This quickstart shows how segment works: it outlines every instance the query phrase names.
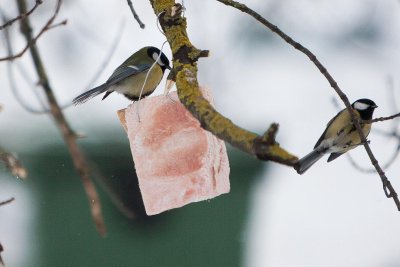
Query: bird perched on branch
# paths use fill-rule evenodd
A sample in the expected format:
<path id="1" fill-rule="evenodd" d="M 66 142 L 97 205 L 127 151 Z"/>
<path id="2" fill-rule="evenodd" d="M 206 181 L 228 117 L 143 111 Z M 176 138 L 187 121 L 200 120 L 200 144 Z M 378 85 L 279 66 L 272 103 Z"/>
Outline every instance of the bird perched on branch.
<path id="1" fill-rule="evenodd" d="M 156 88 L 162 79 L 165 69 L 170 69 L 168 58 L 158 48 L 149 46 L 139 50 L 132 55 L 119 66 L 115 70 L 105 83 L 82 94 L 73 99 L 73 103 L 77 105 L 83 103 L 92 98 L 102 93 L 105 93 L 102 99 L 103 100 L 114 91 L 122 94 L 131 100 L 135 101 L 139 99 L 139 96 L 144 97 L 150 95 Z"/>
<path id="2" fill-rule="evenodd" d="M 349 111 L 345 108 L 329 121 L 325 130 L 314 147 L 314 150 L 301 159 L 296 163 L 295 168 L 299 174 L 303 174 L 306 171 L 325 154 L 330 154 L 330 155 L 327 161 L 330 162 L 348 151 L 362 144 L 361 139 L 357 130 L 352 121 Z M 371 120 L 374 110 L 377 106 L 371 99 L 359 99 L 351 105 L 357 118 L 363 120 Z M 367 137 L 371 128 L 371 124 L 360 122 L 361 128 L 365 136 Z"/>

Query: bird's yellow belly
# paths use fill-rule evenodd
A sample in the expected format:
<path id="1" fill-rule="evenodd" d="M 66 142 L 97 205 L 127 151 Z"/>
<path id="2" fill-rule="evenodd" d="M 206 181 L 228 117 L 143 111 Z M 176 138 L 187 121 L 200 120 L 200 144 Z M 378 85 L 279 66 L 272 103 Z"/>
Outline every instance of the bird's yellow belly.
<path id="1" fill-rule="evenodd" d="M 361 144 L 361 139 L 359 135 L 357 130 L 352 126 L 351 126 L 344 128 L 342 132 L 339 132 L 332 145 L 331 150 L 330 152 L 334 153 L 335 152 L 344 152 L 352 149 Z M 369 133 L 371 128 L 371 124 L 366 124 L 362 125 L 362 130 L 365 136 L 367 137 Z"/>
<path id="2" fill-rule="evenodd" d="M 148 76 L 146 82 L 144 83 L 147 73 L 147 72 L 140 73 L 132 76 L 125 79 L 119 83 L 113 86 L 112 90 L 122 94 L 131 96 L 133 98 L 138 98 L 143 87 L 141 95 L 144 96 L 151 94 L 156 88 L 160 82 L 162 78 L 163 74 L 161 68 L 155 66 L 151 71 Z"/>

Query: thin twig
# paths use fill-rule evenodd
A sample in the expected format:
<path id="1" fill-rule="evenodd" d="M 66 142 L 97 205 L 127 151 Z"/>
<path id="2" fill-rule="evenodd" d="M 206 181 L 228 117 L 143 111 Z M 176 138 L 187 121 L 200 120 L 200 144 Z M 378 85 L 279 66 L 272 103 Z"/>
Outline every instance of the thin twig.
<path id="1" fill-rule="evenodd" d="M 10 198 L 10 199 L 0 202 L 0 206 L 2 206 L 10 203 L 16 199 L 13 197 Z"/>
<path id="2" fill-rule="evenodd" d="M 367 173 L 375 173 L 377 169 L 373 168 L 365 168 L 359 165 L 353 158 L 349 153 L 346 153 L 349 160 L 353 167 L 362 172 Z M 397 145 L 397 146 L 395 150 L 390 158 L 382 167 L 382 169 L 386 170 L 387 169 L 394 163 L 398 156 L 400 152 L 400 145 Z"/>
<path id="3" fill-rule="evenodd" d="M 99 65 L 98 69 L 85 87 L 85 91 L 93 87 L 94 84 L 105 70 L 107 65 L 109 64 L 110 60 L 114 54 L 117 49 L 118 45 L 120 42 L 124 28 L 125 28 L 125 21 L 121 21 L 121 22 L 118 27 L 118 30 L 115 36 L 114 40 L 109 49 L 106 55 L 103 60 Z M 70 105 L 73 105 L 72 101 L 71 101 Z"/>
<path id="4" fill-rule="evenodd" d="M 17 86 L 15 77 L 14 70 L 13 62 L 7 60 L 8 80 L 11 90 L 11 91 L 14 97 L 23 109 L 33 114 L 39 114 L 50 113 L 50 110 L 44 106 L 44 105 L 37 94 L 38 94 L 38 90 L 33 90 L 34 92 L 37 96 L 42 106 L 42 108 L 37 108 L 33 107 L 26 101 L 26 97 L 22 96 L 19 91 Z M 27 78 L 28 80 L 28 75 L 24 75 L 25 71 L 23 68 L 20 68 L 21 75 L 26 82 L 28 83 Z"/>
<path id="5" fill-rule="evenodd" d="M 2 206 L 10 203 L 16 199 L 13 197 L 9 199 L 4 201 L 0 202 L 0 206 Z M 0 242 L 0 265 L 4 266 L 4 264 L 3 260 L 1 256 L 1 254 L 3 251 L 4 250 L 2 245 Z"/>
<path id="6" fill-rule="evenodd" d="M 145 27 L 145 25 L 140 19 L 134 8 L 131 0 L 127 0 L 127 2 L 134 17 L 134 18 L 138 23 L 140 27 L 140 28 L 144 29 Z"/>
<path id="7" fill-rule="evenodd" d="M 380 122 L 388 120 L 391 120 L 395 118 L 400 117 L 400 113 L 395 114 L 390 116 L 377 118 L 374 118 L 376 119 L 361 121 L 364 123 L 371 123 Z"/>
<path id="8" fill-rule="evenodd" d="M 39 95 L 37 90 L 33 90 L 40 103 L 42 107 L 38 108 L 34 107 L 27 103 L 24 97 L 20 95 L 16 82 L 14 71 L 14 63 L 18 67 L 17 71 L 21 72 L 21 77 L 25 80 L 27 84 L 33 84 L 33 82 L 29 79 L 29 75 L 23 67 L 18 64 L 18 62 L 13 62 L 9 60 L 7 63 L 7 67 L 10 87 L 13 94 L 18 103 L 28 112 L 35 114 L 46 114 L 51 113 L 50 108 L 46 107 L 43 102 Z M 98 69 L 88 84 L 85 88 L 91 88 L 95 82 L 105 69 L 106 65 L 109 63 L 111 58 L 115 52 L 118 45 L 121 39 L 124 27 L 125 27 L 125 22 L 121 21 L 120 25 L 118 25 L 118 30 L 115 37 L 113 42 L 110 47 L 103 61 L 99 66 Z M 4 32 L 5 36 L 4 41 L 9 55 L 13 54 L 11 42 L 7 28 Z M 72 100 L 67 102 L 59 107 L 63 110 L 73 106 Z M 2 14 L 4 21 L 4 14 Z"/>
<path id="9" fill-rule="evenodd" d="M 16 17 L 6 22 L 2 25 L 0 26 L 0 30 L 2 30 L 11 25 L 18 20 L 22 19 L 28 16 L 34 12 L 39 5 L 43 3 L 43 1 L 41 0 L 36 0 L 36 2 L 32 9 L 27 12 Z"/>
<path id="10" fill-rule="evenodd" d="M 275 25 L 271 23 L 256 12 L 249 8 L 245 5 L 232 0 L 216 0 L 226 5 L 231 6 L 251 16 L 264 25 L 279 36 L 285 41 L 296 49 L 305 54 L 314 64 L 323 75 L 344 103 L 351 116 L 353 123 L 357 130 L 361 140 L 373 166 L 374 166 L 382 181 L 385 194 L 388 198 L 393 198 L 397 208 L 400 212 L 400 202 L 396 192 L 373 154 L 365 136 L 358 121 L 354 111 L 352 108 L 347 96 L 339 87 L 337 83 L 327 70 L 311 51 L 299 43 L 295 41 L 281 30 Z"/>
<path id="11" fill-rule="evenodd" d="M 390 94 L 388 94 L 388 100 L 389 102 L 393 113 L 397 112 L 399 110 L 396 102 L 396 98 L 394 82 L 392 75 L 388 75 L 386 79 L 387 87 Z"/>
<path id="12" fill-rule="evenodd" d="M 108 195 L 112 202 L 117 208 L 120 212 L 124 214 L 127 218 L 131 219 L 135 219 L 137 217 L 135 213 L 127 207 L 117 194 L 107 185 L 107 180 L 108 178 L 104 176 L 96 165 L 91 163 L 91 170 L 94 177 L 96 181 Z"/>
<path id="13" fill-rule="evenodd" d="M 373 127 L 373 132 L 378 133 L 385 136 L 385 137 L 394 138 L 397 140 L 397 145 L 395 150 L 392 155 L 386 163 L 384 163 L 382 168 L 385 170 L 389 168 L 393 164 L 397 158 L 400 152 L 400 136 L 398 132 L 398 127 L 399 121 L 393 120 L 392 129 L 390 132 L 384 131 Z M 393 81 L 392 77 L 388 75 L 387 82 L 387 86 L 389 94 L 388 95 L 388 101 L 390 105 L 392 112 L 398 112 L 397 104 L 395 100 L 395 93 Z M 366 168 L 361 166 L 352 158 L 351 154 L 347 153 L 347 156 L 352 166 L 358 170 L 365 173 L 374 173 L 377 171 L 373 168 Z M 371 120 L 370 123 L 377 121 L 382 121 L 380 117 L 379 119 Z M 391 116 L 391 117 L 395 118 L 395 115 Z M 366 122 L 361 122 L 364 123 Z"/>
<path id="14" fill-rule="evenodd" d="M 76 141 L 76 136 L 67 121 L 59 106 L 57 101 L 53 93 L 53 90 L 47 77 L 47 74 L 38 50 L 34 42 L 30 47 L 30 50 L 33 62 L 42 87 L 46 95 L 54 121 L 58 127 L 69 150 L 75 168 L 78 172 L 82 180 L 84 188 L 90 204 L 92 217 L 98 231 L 101 235 L 105 235 L 106 231 L 102 214 L 100 201 L 95 187 L 93 183 L 90 179 L 90 173 L 87 160 Z M 33 40 L 29 17 L 27 17 L 21 20 L 21 30 L 27 41 L 29 44 Z M 26 13 L 26 4 L 25 0 L 18 0 L 18 7 L 21 13 Z M 52 21 L 58 13 L 61 6 L 61 0 L 58 0 L 55 12 L 51 19 Z"/>
<path id="15" fill-rule="evenodd" d="M 27 111 L 34 114 L 41 114 L 46 108 L 40 98 L 38 94 L 38 90 L 33 90 L 39 101 L 42 106 L 42 109 L 34 108 L 26 101 L 26 97 L 21 96 L 17 86 L 16 81 L 14 70 L 14 63 L 18 69 L 21 74 L 21 76 L 26 83 L 30 85 L 34 84 L 33 80 L 31 79 L 29 75 L 23 67 L 18 64 L 18 62 L 14 62 L 8 59 L 7 64 L 8 81 L 11 89 L 12 94 L 19 104 Z M 9 30 L 8 28 L 3 31 L 4 37 L 5 35 L 4 41 L 8 56 L 12 56 L 13 52 Z M 4 22 L 6 19 L 4 13 L 0 10 L 1 15 Z"/>
<path id="16" fill-rule="evenodd" d="M 13 60 L 22 56 L 30 47 L 34 45 L 44 32 L 58 26 L 66 25 L 67 21 L 65 20 L 59 23 L 53 25 L 54 20 L 58 14 L 59 9 L 56 9 L 56 10 L 53 15 L 35 37 L 31 37 L 24 48 L 18 53 L 13 55 L 10 55 L 6 57 L 0 58 L 0 61 Z M 29 17 L 25 16 L 19 20 L 25 20 Z M 32 35 L 31 32 L 30 35 Z"/>
<path id="17" fill-rule="evenodd" d="M 398 131 L 397 130 L 395 131 L 388 131 L 390 132 L 382 130 L 375 127 L 375 128 L 372 129 L 372 131 L 379 134 L 383 136 L 395 138 L 400 140 L 400 134 L 396 132 Z"/>
<path id="18" fill-rule="evenodd" d="M 0 265 L 4 266 L 4 262 L 1 256 L 1 254 L 4 250 L 2 245 L 0 242 Z"/>

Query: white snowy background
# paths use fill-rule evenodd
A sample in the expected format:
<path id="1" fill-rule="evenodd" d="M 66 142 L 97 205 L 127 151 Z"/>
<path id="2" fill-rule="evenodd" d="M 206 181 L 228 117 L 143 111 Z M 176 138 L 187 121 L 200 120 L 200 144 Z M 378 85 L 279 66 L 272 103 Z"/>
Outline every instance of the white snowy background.
<path id="1" fill-rule="evenodd" d="M 362 173 L 353 168 L 344 155 L 328 165 L 323 159 L 301 177 L 288 167 L 272 164 L 254 187 L 250 218 L 242 237 L 246 247 L 243 265 L 252 267 L 273 266 L 400 266 L 400 215 L 391 199 L 385 197 L 378 175 Z M 185 1 L 189 35 L 196 47 L 211 50 L 211 58 L 199 60 L 199 82 L 213 89 L 218 110 L 244 128 L 261 133 L 274 121 L 281 125 L 277 138 L 283 147 L 301 157 L 310 151 L 330 118 L 339 111 L 331 99 L 336 99 L 343 106 L 328 83 L 306 56 L 295 50 L 247 15 L 212 0 L 200 1 Z M 314 52 L 352 101 L 364 97 L 373 99 L 378 105 L 375 117 L 393 114 L 392 97 L 400 105 L 399 89 L 400 85 L 400 1 L 347 0 L 273 0 L 261 1 L 251 0 L 246 3 L 277 25 L 286 33 Z M 96 83 L 105 80 L 115 67 L 134 51 L 146 45 L 161 46 L 164 38 L 155 25 L 156 20 L 148 1 L 134 1 L 136 9 L 147 26 L 145 32 L 139 29 L 124 1 L 82 1 L 65 1 L 57 21 L 68 18 L 68 25 L 46 32 L 38 43 L 60 103 L 68 103 L 75 96 L 81 93 L 98 68 L 123 23 L 123 34 L 114 55 Z M 5 108 L 0 114 L 0 129 L 1 143 L 16 151 L 28 151 L 61 137 L 48 116 L 35 116 L 23 110 L 12 94 L 8 84 L 6 64 L 0 64 L 1 105 Z M 0 221 L 1 241 L 8 244 L 4 256 L 12 266 L 18 266 L 22 258 L 34 257 L 34 249 L 26 246 L 34 233 L 30 231 L 35 220 L 34 198 L 18 186 L 2 178 L 0 197 L 15 196 L 19 202 L 0 209 L 0 217 L 9 219 Z M 88 135 L 106 126 L 111 127 L 119 123 L 115 118 L 115 110 L 125 107 L 130 102 L 117 95 L 111 95 L 106 103 L 100 103 L 100 99 L 95 99 L 85 105 L 68 109 L 66 115 L 74 128 L 84 130 Z M 397 145 L 396 140 L 385 139 L 373 131 L 369 137 L 372 149 L 380 162 L 385 163 Z M 47 0 L 32 17 L 36 30 L 47 20 L 55 2 Z M 400 174 L 398 160 L 385 172 L 400 193 Z M 369 167 L 369 161 L 362 147 L 350 153 L 363 167 Z M 10 16 L 17 14 L 13 1 L 2 0 L 0 8 Z M 25 88 L 22 93 L 30 105 L 40 107 L 31 90 Z M 15 50 L 22 49 L 25 43 L 21 37 L 13 35 Z M 375 124 L 375 128 L 391 130 L 392 122 Z M 393 79 L 394 95 L 388 89 L 388 77 Z M 18 63 L 22 65 L 30 60 L 26 54 Z M 22 89 L 25 82 L 20 77 L 18 82 Z M 1 55 L 5 54 L 3 42 L 0 46 Z M 170 59 L 171 53 L 168 46 L 165 51 Z M 161 94 L 164 89 L 161 85 L 156 93 Z M 35 77 L 33 71 L 28 69 L 31 77 Z"/>

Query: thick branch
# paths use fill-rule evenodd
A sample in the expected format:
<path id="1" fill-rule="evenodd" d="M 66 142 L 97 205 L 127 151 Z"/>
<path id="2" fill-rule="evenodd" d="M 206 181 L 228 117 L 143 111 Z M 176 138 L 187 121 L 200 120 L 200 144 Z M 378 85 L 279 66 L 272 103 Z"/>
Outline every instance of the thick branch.
<path id="1" fill-rule="evenodd" d="M 282 148 L 275 140 L 275 135 L 277 128 L 276 124 L 271 126 L 274 130 L 269 129 L 263 136 L 259 136 L 236 125 L 232 121 L 218 113 L 201 94 L 197 78 L 197 61 L 200 57 L 204 57 L 208 56 L 208 51 L 198 49 L 191 44 L 186 31 L 186 18 L 181 16 L 182 8 L 181 4 L 175 4 L 175 0 L 150 0 L 153 7 L 154 11 L 159 18 L 160 24 L 164 32 L 171 47 L 173 58 L 174 69 L 168 78 L 175 80 L 180 100 L 185 106 L 200 122 L 203 128 L 211 132 L 218 137 L 224 140 L 243 151 L 256 156 L 260 159 L 273 161 L 292 166 L 297 161 L 297 157 L 292 155 Z"/>
<path id="2" fill-rule="evenodd" d="M 56 124 L 59 129 L 71 155 L 73 163 L 81 178 L 90 204 L 92 216 L 97 229 L 101 235 L 105 235 L 106 231 L 102 216 L 100 200 L 94 185 L 90 179 L 88 163 L 83 153 L 80 149 L 76 142 L 76 137 L 65 118 L 53 93 L 53 91 L 48 78 L 38 50 L 36 44 L 32 42 L 33 38 L 30 24 L 29 17 L 26 17 L 21 20 L 21 31 L 28 43 L 32 43 L 30 47 L 30 51 L 35 68 L 41 85 L 46 95 L 50 107 L 50 111 Z M 26 4 L 25 0 L 18 0 L 18 6 L 20 13 L 26 13 Z M 61 5 L 61 0 L 58 0 L 55 12 L 55 15 L 57 15 Z"/>
<path id="3" fill-rule="evenodd" d="M 379 165 L 371 150 L 369 145 L 354 111 L 351 107 L 351 105 L 347 97 L 339 87 L 337 83 L 327 70 L 312 52 L 288 36 L 275 25 L 271 23 L 256 12 L 249 8 L 245 5 L 232 0 L 216 0 L 222 3 L 233 7 L 251 16 L 264 25 L 283 39 L 289 44 L 306 55 L 326 78 L 331 86 L 342 100 L 350 114 L 353 122 L 357 130 L 361 140 L 373 166 L 374 166 L 381 179 L 385 193 L 388 198 L 393 198 L 398 210 L 400 211 L 400 202 L 397 194 L 381 167 Z"/>

